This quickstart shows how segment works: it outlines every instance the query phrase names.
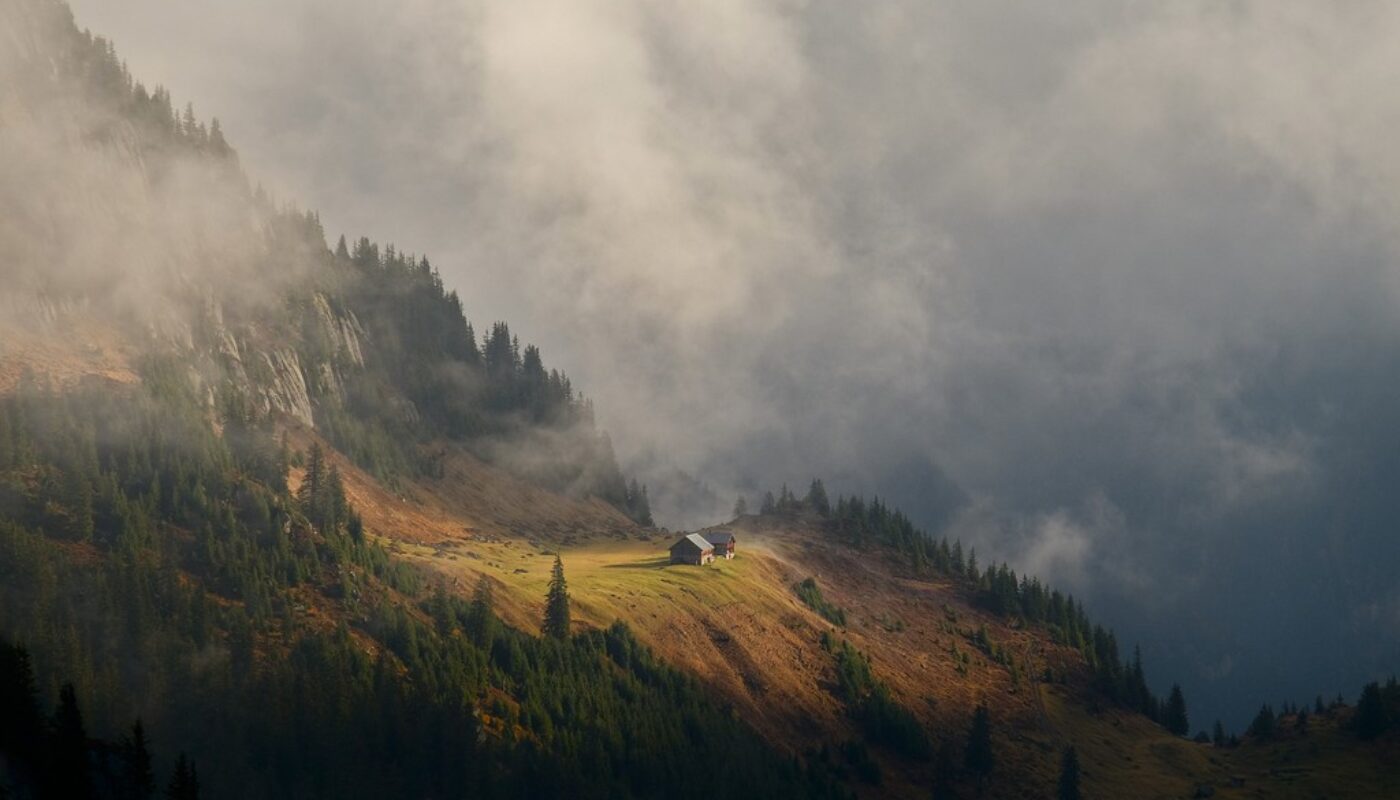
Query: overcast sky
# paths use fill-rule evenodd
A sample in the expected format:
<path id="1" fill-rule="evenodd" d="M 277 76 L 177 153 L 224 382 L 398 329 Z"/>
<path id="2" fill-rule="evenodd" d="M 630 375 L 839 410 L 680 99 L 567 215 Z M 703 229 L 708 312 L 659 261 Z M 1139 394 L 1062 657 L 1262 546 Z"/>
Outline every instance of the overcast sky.
<path id="1" fill-rule="evenodd" d="M 1155 682 L 1182 680 L 1202 728 L 1217 711 L 1239 727 L 1258 703 L 1345 691 L 1400 666 L 1400 540 L 1392 488 L 1400 477 L 1397 280 L 1400 98 L 1391 87 L 1400 69 L 1400 8 L 1385 2 L 937 2 L 456 0 L 71 0 L 80 24 L 112 37 L 137 76 L 220 118 L 251 174 L 283 196 L 320 210 L 329 232 L 367 235 L 432 257 L 478 326 L 502 317 L 592 395 L 624 461 L 665 494 L 673 468 L 709 482 L 727 509 L 735 494 L 825 475 L 837 490 L 877 491 L 979 547 L 1078 592 L 1130 642 L 1141 638 Z M 713 521 L 695 509 L 661 508 L 662 522 Z"/>

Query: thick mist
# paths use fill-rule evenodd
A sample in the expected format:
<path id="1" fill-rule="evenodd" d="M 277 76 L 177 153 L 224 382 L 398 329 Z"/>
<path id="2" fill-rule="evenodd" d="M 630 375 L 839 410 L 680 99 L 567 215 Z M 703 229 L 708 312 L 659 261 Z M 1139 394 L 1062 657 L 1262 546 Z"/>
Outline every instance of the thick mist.
<path id="1" fill-rule="evenodd" d="M 251 173 L 320 211 L 330 231 L 362 232 L 431 254 L 478 324 L 504 317 L 590 393 L 626 467 L 651 476 L 662 523 L 689 524 L 721 518 L 735 496 L 823 475 L 834 490 L 877 492 L 993 556 L 1075 590 L 1130 643 L 1141 639 L 1154 683 L 1182 680 L 1199 729 L 1218 713 L 1238 728 L 1258 704 L 1347 691 L 1400 665 L 1396 473 L 1400 315 L 1395 296 L 1400 159 L 1390 142 L 1400 106 L 1386 88 L 1399 63 L 1400 12 L 1378 1 L 1329 6 L 1299 3 L 954 3 L 716 2 L 695 4 L 443 1 L 247 3 L 74 0 L 79 23 L 114 37 L 136 73 L 221 118 Z M 714 491 L 671 479 L 680 469 Z"/>
<path id="2" fill-rule="evenodd" d="M 0 7 L 0 246 L 6 255 L 0 265 L 0 322 L 11 335 L 91 324 L 87 331 L 129 321 L 168 340 L 189 339 L 192 324 L 218 299 L 228 308 L 281 302 L 302 268 L 292 259 L 280 270 L 266 269 L 272 205 L 254 194 L 222 139 L 216 156 L 208 136 L 208 121 L 189 119 L 199 136 L 180 134 L 169 102 L 152 101 L 149 92 L 134 93 L 104 47 L 76 36 L 61 4 L 14 0 Z M 82 78 L 66 72 L 81 63 Z"/>

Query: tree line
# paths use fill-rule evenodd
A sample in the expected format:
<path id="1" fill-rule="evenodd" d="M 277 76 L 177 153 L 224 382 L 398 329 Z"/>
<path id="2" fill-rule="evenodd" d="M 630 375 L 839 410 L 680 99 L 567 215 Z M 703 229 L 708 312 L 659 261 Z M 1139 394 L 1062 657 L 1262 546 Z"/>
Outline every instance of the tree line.
<path id="1" fill-rule="evenodd" d="M 58 702 L 51 715 L 44 715 L 28 650 L 0 638 L 0 733 L 0 796 L 69 798 L 110 797 L 125 800 L 149 800 L 157 796 L 158 776 L 142 722 L 138 719 L 131 726 L 128 733 L 115 742 L 90 738 L 73 685 L 67 682 L 60 689 Z M 198 767 L 181 752 L 172 766 L 163 796 L 167 800 L 199 800 Z"/>
<path id="2" fill-rule="evenodd" d="M 1046 586 L 1037 578 L 1019 575 L 1004 563 L 979 566 L 975 549 L 966 550 L 959 539 L 935 538 L 915 525 L 902 511 L 892 508 L 877 497 L 868 501 L 858 496 L 839 496 L 833 505 L 822 480 L 814 478 L 803 496 L 783 485 L 777 493 L 765 491 L 758 510 L 761 515 L 801 516 L 815 523 L 820 532 L 861 551 L 882 548 L 896 553 L 914 574 L 952 578 L 968 589 L 979 605 L 995 614 L 1043 626 L 1055 642 L 1076 649 L 1083 657 L 1094 675 L 1094 685 L 1108 700 L 1149 717 L 1177 735 L 1188 735 L 1189 725 L 1185 699 L 1179 685 L 1173 685 L 1166 701 L 1157 697 L 1148 686 L 1140 651 L 1135 647 L 1131 661 L 1124 661 L 1114 632 L 1090 621 L 1082 605 L 1072 596 Z M 741 497 L 736 503 L 736 512 L 747 512 L 747 502 Z"/>

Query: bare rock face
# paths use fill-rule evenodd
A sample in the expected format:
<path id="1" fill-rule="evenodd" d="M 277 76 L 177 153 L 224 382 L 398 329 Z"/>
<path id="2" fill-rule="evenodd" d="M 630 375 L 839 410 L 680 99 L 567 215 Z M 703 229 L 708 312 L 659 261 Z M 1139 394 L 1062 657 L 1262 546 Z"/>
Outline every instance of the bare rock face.
<path id="1" fill-rule="evenodd" d="M 262 402 L 263 413 L 280 412 L 292 417 L 308 426 L 313 425 L 312 405 L 302 367 L 297 353 L 288 347 L 259 354 L 266 369 L 266 377 L 257 388 Z"/>
<path id="2" fill-rule="evenodd" d="M 360 340 L 364 333 L 364 329 L 351 311 L 340 315 L 332 309 L 328 300 L 323 294 L 317 293 L 313 299 L 313 306 L 318 316 L 323 334 L 333 344 L 336 360 L 357 368 L 364 367 L 364 358 Z"/>
<path id="3" fill-rule="evenodd" d="M 312 296 L 309 313 L 313 314 L 318 336 L 330 347 L 323 357 L 306 362 L 295 346 L 260 347 L 250 342 L 266 341 L 267 335 L 259 336 L 252 331 L 235 331 L 225 326 L 223 314 L 217 305 L 206 312 L 206 323 L 209 331 L 208 356 L 217 364 L 223 380 L 228 381 L 235 390 L 250 400 L 257 414 L 284 414 L 308 426 L 313 424 L 315 403 L 344 400 L 344 379 L 347 372 L 363 368 L 365 330 L 353 313 L 336 311 L 326 296 L 318 293 Z"/>

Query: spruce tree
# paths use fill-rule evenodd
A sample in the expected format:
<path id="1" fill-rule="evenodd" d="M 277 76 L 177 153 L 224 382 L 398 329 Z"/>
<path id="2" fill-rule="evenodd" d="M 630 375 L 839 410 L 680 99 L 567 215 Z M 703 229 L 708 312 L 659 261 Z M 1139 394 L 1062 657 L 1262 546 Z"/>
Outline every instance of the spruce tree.
<path id="1" fill-rule="evenodd" d="M 650 505 L 648 489 L 646 485 L 642 485 L 641 490 L 636 502 L 636 509 L 635 520 L 640 524 L 646 527 L 650 527 L 654 526 L 654 521 L 651 510 Z"/>
<path id="2" fill-rule="evenodd" d="M 1167 730 L 1178 736 L 1186 736 L 1189 732 L 1189 723 L 1186 706 L 1182 692 L 1179 686 L 1174 684 L 1169 695 L 1164 713 L 1163 723 Z"/>
<path id="3" fill-rule="evenodd" d="M 760 515 L 770 515 L 776 513 L 777 509 L 777 504 L 771 491 L 766 491 L 761 504 L 760 511 Z"/>
<path id="4" fill-rule="evenodd" d="M 61 687 L 59 707 L 55 711 L 51 744 L 50 772 L 53 791 L 52 796 L 67 798 L 90 798 L 93 793 L 87 736 L 73 685 L 69 683 Z"/>
<path id="5" fill-rule="evenodd" d="M 1379 684 L 1374 682 L 1364 686 L 1357 703 L 1355 714 L 1352 724 L 1358 736 L 1364 740 L 1374 739 L 1384 732 L 1389 723 Z"/>
<path id="6" fill-rule="evenodd" d="M 0 752 L 8 755 L 32 770 L 37 768 L 40 757 L 40 746 L 44 732 L 35 679 L 28 653 L 25 649 L 0 642 Z"/>
<path id="7" fill-rule="evenodd" d="M 213 118 L 210 123 L 209 130 L 209 139 L 208 143 L 211 151 L 217 155 L 223 156 L 229 153 L 231 149 L 222 131 L 221 123 L 218 118 Z"/>
<path id="8" fill-rule="evenodd" d="M 307 455 L 305 475 L 297 493 L 304 514 L 315 524 L 320 523 L 318 506 L 324 495 L 326 472 L 324 455 L 319 443 L 313 443 Z"/>
<path id="9" fill-rule="evenodd" d="M 182 751 L 178 756 L 175 769 L 166 791 L 166 800 L 199 800 L 199 782 L 194 763 L 188 759 Z"/>
<path id="10" fill-rule="evenodd" d="M 807 495 L 805 501 L 807 505 L 822 516 L 830 516 L 831 510 L 829 500 L 822 481 L 819 479 L 814 479 L 811 484 Z"/>
<path id="11" fill-rule="evenodd" d="M 121 754 L 124 768 L 125 795 L 132 800 L 147 800 L 155 794 L 156 784 L 150 755 L 147 745 L 142 721 L 138 719 L 134 724 L 130 735 L 122 744 Z"/>
<path id="12" fill-rule="evenodd" d="M 546 635 L 559 639 L 566 639 L 570 632 L 570 602 L 561 558 L 556 555 L 548 590 L 544 615 L 543 631 Z"/>
<path id="13" fill-rule="evenodd" d="M 989 712 L 986 704 L 980 704 L 975 710 L 969 732 L 964 762 L 965 770 L 977 779 L 979 786 L 994 770 L 995 762 L 991 741 Z"/>
<path id="14" fill-rule="evenodd" d="M 1265 703 L 1261 708 L 1249 727 L 1249 733 L 1259 739 L 1267 739 L 1272 737 L 1275 729 L 1276 721 L 1275 713 L 1271 707 Z"/>
<path id="15" fill-rule="evenodd" d="M 744 516 L 748 513 L 748 506 L 746 498 L 741 495 L 736 500 L 733 509 L 733 517 L 738 518 Z"/>
<path id="16" fill-rule="evenodd" d="M 1057 794 L 1058 800 L 1082 800 L 1082 795 L 1080 789 L 1080 767 L 1076 749 L 1072 745 L 1064 751 L 1061 762 L 1061 769 Z"/>
<path id="17" fill-rule="evenodd" d="M 349 505 L 343 482 L 337 465 L 331 464 L 326 477 L 326 496 L 322 506 L 323 522 L 327 527 L 334 529 L 347 519 Z"/>
<path id="18" fill-rule="evenodd" d="M 951 740 L 945 739 L 938 749 L 935 760 L 932 793 L 933 800 L 952 800 L 955 795 L 956 763 L 954 749 L 954 745 Z"/>
<path id="19" fill-rule="evenodd" d="M 1223 747 L 1226 743 L 1226 735 L 1224 731 L 1222 722 L 1218 718 L 1214 724 L 1212 738 L 1213 744 L 1217 747 Z"/>
<path id="20" fill-rule="evenodd" d="M 494 593 L 490 578 L 483 574 L 478 581 L 474 591 L 467 622 L 467 633 L 477 645 L 489 653 L 496 634 L 497 622 L 494 612 Z"/>

